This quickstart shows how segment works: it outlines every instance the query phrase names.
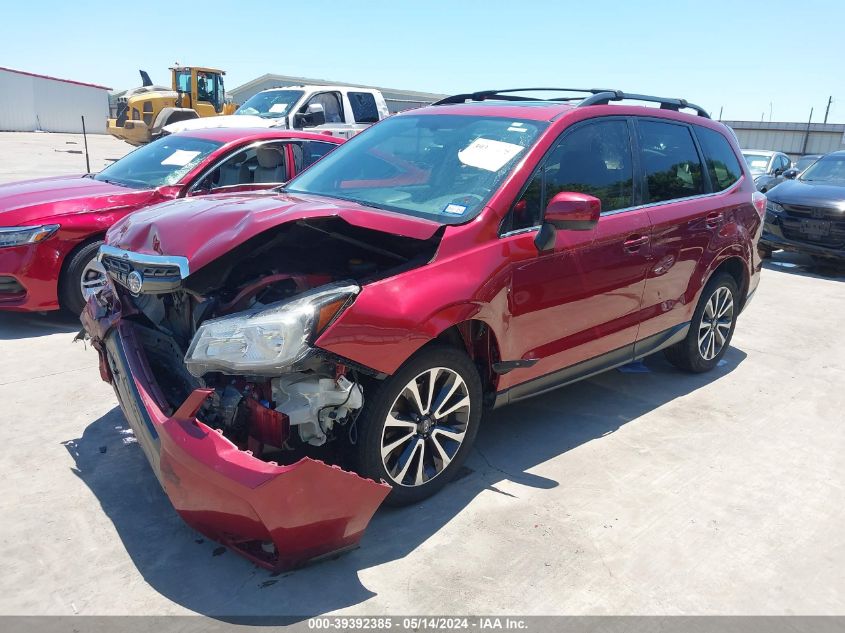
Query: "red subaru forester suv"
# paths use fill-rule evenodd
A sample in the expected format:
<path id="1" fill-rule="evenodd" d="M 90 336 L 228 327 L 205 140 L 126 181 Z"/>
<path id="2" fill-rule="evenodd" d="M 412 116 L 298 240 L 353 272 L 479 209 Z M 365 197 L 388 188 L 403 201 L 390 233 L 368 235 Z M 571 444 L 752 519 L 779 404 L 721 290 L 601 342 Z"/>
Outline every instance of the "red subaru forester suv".
<path id="1" fill-rule="evenodd" d="M 263 194 L 213 196 L 169 202 L 128 216 L 111 229 L 99 256 L 111 283 L 88 303 L 82 322 L 101 355 L 101 375 L 114 385 L 123 410 L 175 507 L 190 524 L 264 565 L 281 568 L 356 544 L 376 507 L 387 495 L 396 505 L 420 500 L 448 483 L 468 454 L 485 410 L 539 394 L 662 350 L 675 366 L 694 373 L 712 369 L 726 352 L 739 315 L 758 285 L 761 264 L 756 250 L 766 198 L 756 191 L 732 132 L 687 101 L 598 90 L 557 100 L 531 98 L 537 89 L 464 94 L 390 118 L 361 133 L 278 190 Z"/>

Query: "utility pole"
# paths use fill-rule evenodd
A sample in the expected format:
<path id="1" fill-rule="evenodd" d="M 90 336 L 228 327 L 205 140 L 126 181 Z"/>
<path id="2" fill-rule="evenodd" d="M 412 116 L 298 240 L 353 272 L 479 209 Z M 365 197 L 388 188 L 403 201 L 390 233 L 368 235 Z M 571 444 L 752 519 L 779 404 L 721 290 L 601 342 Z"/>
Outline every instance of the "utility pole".
<path id="1" fill-rule="evenodd" d="M 723 108 L 723 106 L 720 106 L 719 118 L 717 119 L 720 121 L 722 120 Z"/>
<path id="2" fill-rule="evenodd" d="M 773 105 L 771 101 L 770 100 L 769 116 L 769 120 L 770 124 L 772 120 L 772 113 Z"/>
<path id="3" fill-rule="evenodd" d="M 811 123 L 812 120 L 813 110 L 812 106 L 811 109 L 809 119 L 807 125 L 804 141 L 801 154 L 804 155 L 807 153 L 807 148 L 809 139 Z"/>
<path id="4" fill-rule="evenodd" d="M 829 96 L 829 98 L 826 109 L 824 119 L 824 123 L 826 124 L 828 120 L 828 116 L 830 108 L 832 101 L 832 96 Z"/>

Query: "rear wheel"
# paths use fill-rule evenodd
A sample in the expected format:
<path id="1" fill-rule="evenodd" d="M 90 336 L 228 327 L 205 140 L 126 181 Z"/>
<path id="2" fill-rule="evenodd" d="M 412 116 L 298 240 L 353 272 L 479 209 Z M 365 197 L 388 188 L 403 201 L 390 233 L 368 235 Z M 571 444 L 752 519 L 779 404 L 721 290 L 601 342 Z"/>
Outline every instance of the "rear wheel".
<path id="1" fill-rule="evenodd" d="M 393 488 L 387 500 L 390 505 L 404 505 L 421 500 L 437 492 L 457 473 L 470 450 L 480 423 L 482 404 L 482 386 L 478 371 L 469 357 L 459 349 L 440 345 L 426 348 L 408 361 L 401 369 L 378 386 L 374 394 L 368 397 L 358 422 L 359 430 L 356 448 L 358 469 L 361 475 L 388 482 Z"/>
<path id="2" fill-rule="evenodd" d="M 721 273 L 708 282 L 696 307 L 687 337 L 682 341 L 668 348 L 664 352 L 667 359 L 675 366 L 686 371 L 697 373 L 708 371 L 715 367 L 727 351 L 733 334 L 738 313 L 738 292 L 737 285 L 733 277 L 726 273 Z"/>
<path id="3" fill-rule="evenodd" d="M 100 290 L 105 284 L 105 270 L 96 258 L 103 241 L 98 240 L 84 245 L 74 253 L 65 268 L 59 283 L 59 299 L 61 307 L 69 312 L 77 315 L 81 313 L 88 298 Z"/>

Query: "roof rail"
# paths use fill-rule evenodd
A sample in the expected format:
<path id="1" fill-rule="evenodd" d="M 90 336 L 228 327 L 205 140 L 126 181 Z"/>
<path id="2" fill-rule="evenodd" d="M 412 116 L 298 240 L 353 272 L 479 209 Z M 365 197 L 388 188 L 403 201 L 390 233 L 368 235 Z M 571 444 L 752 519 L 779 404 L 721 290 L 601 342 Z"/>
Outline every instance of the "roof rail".
<path id="1" fill-rule="evenodd" d="M 538 91 L 561 92 L 588 93 L 589 97 L 562 97 L 547 100 L 551 101 L 579 101 L 577 107 L 596 105 L 607 105 L 610 101 L 631 100 L 659 103 L 661 109 L 677 111 L 683 108 L 693 109 L 698 115 L 710 119 L 709 114 L 702 108 L 683 99 L 669 98 L 627 93 L 618 90 L 606 89 L 590 89 L 556 88 L 542 87 L 544 88 L 526 88 L 495 90 L 488 90 L 452 95 L 435 102 L 431 105 L 461 104 L 470 101 L 484 101 L 490 99 L 494 99 L 510 101 L 536 101 L 545 100 L 511 93 L 534 92 Z"/>
<path id="2" fill-rule="evenodd" d="M 501 100 L 518 101 L 535 101 L 542 100 L 535 97 L 529 97 L 511 94 L 510 93 L 543 91 L 588 93 L 593 95 L 598 94 L 617 92 L 612 90 L 604 89 L 588 89 L 556 88 L 542 87 L 540 88 L 525 88 L 494 90 L 487 90 L 470 93 L 458 94 L 446 97 L 432 104 L 433 105 L 441 105 L 463 103 L 467 101 L 482 101 L 493 98 Z M 582 99 L 580 97 L 563 97 L 551 100 L 555 101 L 565 101 Z"/>
<path id="3" fill-rule="evenodd" d="M 579 103 L 578 107 L 597 105 L 607 105 L 610 101 L 631 100 L 659 103 L 661 109 L 678 111 L 682 108 L 688 108 L 696 111 L 697 115 L 706 118 L 710 118 L 709 114 L 701 107 L 689 102 L 684 99 L 668 98 L 646 95 L 625 93 L 621 91 L 612 90 L 607 92 L 594 93 Z"/>

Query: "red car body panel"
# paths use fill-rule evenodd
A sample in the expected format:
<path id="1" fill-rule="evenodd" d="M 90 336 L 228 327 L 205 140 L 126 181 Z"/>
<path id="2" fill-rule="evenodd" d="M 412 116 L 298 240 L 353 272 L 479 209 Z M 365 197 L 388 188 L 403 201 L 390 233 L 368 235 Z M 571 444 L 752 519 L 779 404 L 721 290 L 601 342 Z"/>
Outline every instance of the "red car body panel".
<path id="1" fill-rule="evenodd" d="M 58 284 L 63 264 L 74 249 L 93 239 L 101 239 L 107 230 L 119 220 L 139 209 L 185 195 L 197 176 L 229 153 L 258 141 L 293 139 L 314 140 L 336 144 L 344 140 L 319 134 L 278 130 L 210 129 L 193 131 L 183 135 L 217 141 L 223 144 L 181 179 L 177 185 L 144 190 L 134 189 L 103 182 L 84 176 L 63 176 L 0 184 L 0 227 L 58 224 L 62 227 L 44 242 L 0 249 L 0 275 L 14 277 L 26 290 L 20 294 L 0 296 L 0 310 L 21 311 L 42 311 L 59 309 Z M 288 178 L 293 176 L 293 157 L 288 147 Z M 256 189 L 254 184 L 243 189 Z"/>
<path id="2" fill-rule="evenodd" d="M 419 239 L 428 239 L 441 227 L 438 223 L 397 213 L 389 213 L 352 203 L 320 197 L 270 193 L 264 194 L 234 195 L 222 194 L 165 204 L 133 214 L 112 228 L 108 235 L 108 244 L 130 251 L 150 254 L 165 253 L 187 258 L 191 272 L 197 270 L 256 235 L 285 223 L 307 218 L 337 216 L 352 225 Z M 186 215 L 191 218 L 191 231 L 183 231 Z"/>

